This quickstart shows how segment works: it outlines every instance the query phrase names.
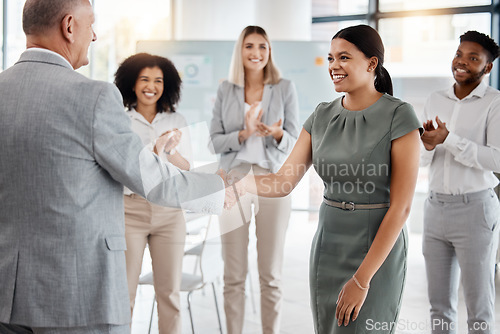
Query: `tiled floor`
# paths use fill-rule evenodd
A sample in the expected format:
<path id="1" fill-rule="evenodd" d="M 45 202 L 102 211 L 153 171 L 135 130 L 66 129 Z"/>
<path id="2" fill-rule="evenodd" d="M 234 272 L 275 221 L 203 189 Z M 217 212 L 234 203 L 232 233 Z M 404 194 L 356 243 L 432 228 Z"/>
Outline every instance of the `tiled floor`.
<path id="1" fill-rule="evenodd" d="M 310 244 L 316 228 L 316 222 L 314 218 L 309 222 L 309 214 L 304 212 L 293 212 L 289 226 L 285 248 L 285 259 L 283 271 L 283 281 L 284 297 L 282 309 L 281 333 L 288 334 L 308 334 L 313 333 L 311 313 L 309 306 L 308 273 L 309 252 Z M 421 219 L 419 198 L 415 198 L 417 202 L 410 218 L 410 238 L 407 280 L 400 317 L 397 327 L 397 334 L 424 334 L 429 333 L 428 307 L 424 262 L 421 252 L 421 236 L 418 224 Z M 198 291 L 193 294 L 193 310 L 196 333 L 205 334 L 214 334 L 219 333 L 212 292 L 209 286 L 202 291 Z M 152 287 L 139 287 L 133 321 L 132 334 L 138 334 L 148 333 L 148 329 L 152 298 Z M 252 309 L 252 305 L 250 295 L 246 305 L 246 315 L 244 329 L 245 334 L 261 333 L 260 324 L 259 306 L 256 304 L 256 313 Z M 254 258 L 255 254 L 251 252 L 251 269 L 254 298 L 258 305 L 258 276 Z M 182 294 L 183 333 L 191 333 L 185 293 Z M 465 333 L 465 307 L 462 298 L 459 305 L 459 334 Z M 217 285 L 219 302 L 223 325 L 223 332 L 225 333 L 222 292 L 222 285 L 219 281 Z M 497 317 L 496 326 L 500 329 L 500 298 L 497 296 Z M 152 333 L 158 333 L 155 316 L 153 323 Z"/>

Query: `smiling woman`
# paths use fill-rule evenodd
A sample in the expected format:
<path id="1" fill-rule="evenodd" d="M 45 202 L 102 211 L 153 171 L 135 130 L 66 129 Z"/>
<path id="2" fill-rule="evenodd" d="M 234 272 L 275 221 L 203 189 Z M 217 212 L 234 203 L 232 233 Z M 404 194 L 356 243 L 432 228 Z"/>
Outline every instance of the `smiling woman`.
<path id="1" fill-rule="evenodd" d="M 335 86 L 335 90 L 338 92 L 350 91 L 350 93 L 356 93 L 357 90 L 365 91 L 371 84 L 370 78 L 373 77 L 373 70 L 378 64 L 378 60 L 376 57 L 368 58 L 353 44 L 341 38 L 333 40 L 331 44 L 331 50 L 328 56 L 329 68 L 329 72 Z M 349 103 L 347 100 L 345 103 Z"/>
<path id="2" fill-rule="evenodd" d="M 385 56 L 384 55 L 385 49 L 379 34 L 372 28 L 366 25 L 359 25 L 349 29 L 342 29 L 332 38 L 330 52 L 328 55 L 328 60 L 329 64 L 328 69 L 335 86 L 336 92 L 347 92 L 343 102 L 344 107 L 351 110 L 361 110 L 376 102 L 382 93 L 393 94 L 392 80 L 389 74 L 383 65 Z M 363 34 L 370 37 L 373 42 L 367 43 Z M 354 33 L 357 31 L 364 33 L 362 34 Z M 371 95 L 373 98 L 366 98 Z"/>
<path id="3" fill-rule="evenodd" d="M 377 31 L 365 24 L 342 29 L 333 37 L 328 57 L 330 75 L 337 90 L 345 95 L 333 101 L 320 103 L 314 112 L 306 121 L 295 146 L 283 165 L 276 173 L 254 177 L 255 182 L 246 176 L 243 182 L 249 191 L 267 197 L 279 197 L 288 195 L 305 174 L 295 172 L 298 166 L 305 166 L 305 170 L 313 165 L 324 183 L 323 203 L 320 208 L 318 228 L 312 244 L 310 262 L 310 291 L 315 333 L 344 334 L 367 333 L 366 323 L 370 319 L 388 323 L 397 321 L 405 279 L 407 236 L 404 226 L 412 201 L 418 169 L 420 123 L 411 105 L 392 96 L 392 83 L 389 75 L 383 67 L 384 47 Z M 359 166 L 338 173 L 332 166 Z M 395 333 L 393 328 L 386 333 Z M 285 184 L 293 185 L 284 189 Z"/>
<path id="4" fill-rule="evenodd" d="M 243 66 L 248 69 L 252 68 L 256 70 L 263 70 L 267 64 L 269 59 L 270 54 L 269 50 L 270 46 L 266 39 L 262 35 L 256 34 L 251 34 L 245 38 L 242 53 Z"/>
<path id="5" fill-rule="evenodd" d="M 181 334 L 180 302 L 179 296 L 185 235 L 185 221 L 182 209 L 160 207 L 149 202 L 126 188 L 124 199 L 127 248 L 126 257 L 131 311 L 133 311 L 137 286 L 145 247 L 148 243 L 155 275 L 155 289 L 159 313 L 159 333 L 164 334 Z M 132 128 L 141 138 L 144 144 L 153 148 L 157 138 L 164 133 L 171 133 L 164 152 L 159 154 L 163 160 L 167 160 L 179 168 L 188 171 L 192 164 L 189 137 L 183 128 L 187 126 L 186 120 L 174 110 L 180 97 L 181 80 L 173 64 L 167 58 L 140 53 L 127 58 L 120 66 L 115 74 L 115 82 L 123 96 L 124 103 L 132 122 Z"/>
<path id="6" fill-rule="evenodd" d="M 294 86 L 289 80 L 283 79 L 273 62 L 271 44 L 265 30 L 258 26 L 248 26 L 242 31 L 234 48 L 228 79 L 219 86 L 211 123 L 210 132 L 215 152 L 221 154 L 220 164 L 222 169 L 264 174 L 278 170 L 295 143 L 298 133 L 298 102 Z M 254 212 L 257 238 L 258 265 L 261 288 L 261 298 L 262 328 L 264 333 L 280 333 L 281 273 L 283 257 L 284 240 L 291 209 L 291 197 L 276 199 L 259 197 L 248 194 L 241 198 L 241 206 L 223 212 L 219 219 L 222 235 L 222 251 L 225 264 L 224 271 L 224 303 L 226 315 L 227 330 L 229 334 L 239 334 L 243 331 L 245 300 L 245 278 L 247 274 L 249 231 L 249 226 Z"/>

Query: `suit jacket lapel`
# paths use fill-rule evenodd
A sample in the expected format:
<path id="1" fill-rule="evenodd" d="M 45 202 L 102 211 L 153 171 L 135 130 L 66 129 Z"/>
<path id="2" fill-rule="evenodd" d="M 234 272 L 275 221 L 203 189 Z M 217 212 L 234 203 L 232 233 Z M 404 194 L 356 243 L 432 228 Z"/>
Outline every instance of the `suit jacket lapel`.
<path id="1" fill-rule="evenodd" d="M 238 103 L 238 110 L 236 110 L 237 114 L 237 115 L 234 116 L 237 117 L 239 123 L 241 123 L 242 130 L 245 122 L 245 116 L 244 118 L 245 112 L 245 101 L 244 88 L 240 86 L 236 85 L 234 85 L 235 89 L 236 99 Z"/>
<path id="2" fill-rule="evenodd" d="M 273 85 L 269 84 L 265 84 L 262 99 L 262 107 L 263 113 L 262 122 L 267 125 L 271 125 L 267 123 L 269 111 L 269 105 L 271 100 L 273 88 Z"/>

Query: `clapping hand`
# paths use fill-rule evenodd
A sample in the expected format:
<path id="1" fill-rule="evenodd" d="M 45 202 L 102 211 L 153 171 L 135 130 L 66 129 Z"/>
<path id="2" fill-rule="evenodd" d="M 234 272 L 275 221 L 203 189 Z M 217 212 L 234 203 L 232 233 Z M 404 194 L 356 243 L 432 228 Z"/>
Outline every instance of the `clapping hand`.
<path id="1" fill-rule="evenodd" d="M 262 108 L 256 116 L 256 109 L 260 103 L 256 102 L 257 103 L 252 104 L 250 108 L 245 115 L 245 129 L 241 131 L 239 137 L 240 143 L 242 142 L 254 134 L 259 137 L 264 137 L 271 136 L 279 143 L 283 136 L 282 119 L 279 120 L 271 125 L 267 125 L 261 122 L 263 114 Z"/>
<path id="2" fill-rule="evenodd" d="M 269 126 L 261 122 L 257 125 L 257 136 L 263 137 L 268 136 L 272 136 L 278 141 L 280 141 L 283 135 L 282 122 L 281 118 L 280 120 L 276 122 Z"/>
<path id="3" fill-rule="evenodd" d="M 256 102 L 251 105 L 251 106 L 249 110 L 245 113 L 245 123 L 246 129 L 250 135 L 256 132 L 257 130 L 258 125 L 261 123 L 261 119 L 263 114 L 263 110 L 261 109 L 257 115 L 256 113 L 256 109 L 260 103 Z"/>
<path id="4" fill-rule="evenodd" d="M 424 132 L 421 137 L 422 142 L 425 148 L 429 151 L 434 149 L 438 144 L 442 144 L 448 136 L 449 132 L 446 126 L 446 123 L 441 121 L 436 115 L 436 122 L 438 126 L 437 129 L 434 125 L 432 120 L 428 120 L 423 123 Z"/>
<path id="5" fill-rule="evenodd" d="M 162 152 L 166 152 L 172 154 L 175 149 L 178 145 L 182 136 L 182 132 L 178 129 L 174 128 L 175 129 L 169 130 L 164 133 L 156 140 L 155 147 L 155 153 Z"/>

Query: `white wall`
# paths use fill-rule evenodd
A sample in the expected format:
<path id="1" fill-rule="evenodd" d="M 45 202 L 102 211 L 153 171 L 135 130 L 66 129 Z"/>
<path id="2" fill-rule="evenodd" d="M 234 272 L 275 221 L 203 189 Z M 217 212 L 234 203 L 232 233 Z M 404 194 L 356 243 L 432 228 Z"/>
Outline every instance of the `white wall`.
<path id="1" fill-rule="evenodd" d="M 248 25 L 259 25 L 265 29 L 271 40 L 310 40 L 311 32 L 311 0 L 174 0 L 175 14 L 175 29 L 174 38 L 181 40 L 235 40 L 243 28 Z"/>
<path id="2" fill-rule="evenodd" d="M 256 24 L 265 28 L 271 39 L 280 40 L 285 40 L 306 41 L 311 40 L 311 26 L 312 16 L 311 12 L 312 4 L 311 0 L 256 0 Z"/>

